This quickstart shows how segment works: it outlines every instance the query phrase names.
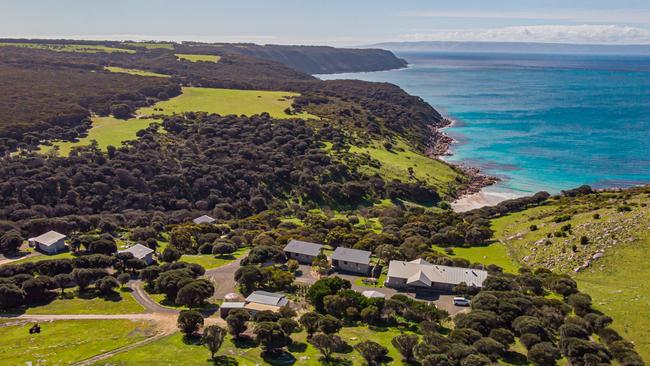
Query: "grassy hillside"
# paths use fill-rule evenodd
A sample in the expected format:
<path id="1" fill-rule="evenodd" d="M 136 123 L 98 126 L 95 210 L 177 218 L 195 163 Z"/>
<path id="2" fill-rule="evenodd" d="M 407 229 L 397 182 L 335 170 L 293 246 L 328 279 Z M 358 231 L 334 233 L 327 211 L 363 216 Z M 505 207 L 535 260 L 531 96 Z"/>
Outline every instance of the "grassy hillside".
<path id="1" fill-rule="evenodd" d="M 650 359 L 650 307 L 650 294 L 646 288 L 647 279 L 650 274 L 647 257 L 650 247 L 650 214 L 648 189 L 636 189 L 619 193 L 608 193 L 594 194 L 581 197 L 552 200 L 549 204 L 506 216 L 493 221 L 495 235 L 507 248 L 514 260 L 532 267 L 544 267 L 571 274 L 578 282 L 580 288 L 592 296 L 595 307 L 614 318 L 613 327 L 626 337 L 635 342 L 638 351 L 644 359 Z M 587 238 L 587 244 L 580 243 L 583 236 Z M 583 268 L 588 261 L 590 266 L 578 270 L 579 266 Z M 530 230 L 533 224 L 538 230 Z M 566 230 L 568 223 L 572 228 Z"/>
<path id="2" fill-rule="evenodd" d="M 273 118 L 316 118 L 306 113 L 291 115 L 286 114 L 284 109 L 291 108 L 292 99 L 300 94 L 290 92 L 276 91 L 242 90 L 210 88 L 184 87 L 182 95 L 169 100 L 160 102 L 152 107 L 142 109 L 137 112 L 142 115 L 156 115 L 160 114 L 169 115 L 187 112 L 205 112 L 226 115 L 232 114 L 249 116 L 267 111 Z"/>
<path id="3" fill-rule="evenodd" d="M 0 357 L 3 365 L 14 365 L 37 364 L 58 365 L 71 364 L 110 350 L 125 346 L 151 336 L 153 331 L 150 323 L 141 321 L 119 320 L 64 320 L 66 321 L 45 322 L 41 323 L 41 334 L 30 335 L 28 331 L 32 324 L 28 323 L 13 326 L 3 327 L 0 339 Z"/>
<path id="4" fill-rule="evenodd" d="M 128 74 L 141 76 L 156 77 L 169 78 L 170 76 L 171 75 L 167 75 L 148 71 L 137 69 L 131 69 L 119 67 L 108 66 L 104 69 L 111 72 L 121 73 L 125 73 Z"/>
<path id="5" fill-rule="evenodd" d="M 0 47 L 5 46 L 11 46 L 27 48 L 41 49 L 60 52 L 94 53 L 101 52 L 111 53 L 116 52 L 128 53 L 132 54 L 137 51 L 127 49 L 117 48 L 100 45 L 69 44 L 50 44 L 28 43 L 4 43 L 0 43 Z"/>
<path id="6" fill-rule="evenodd" d="M 135 139 L 137 131 L 147 128 L 150 124 L 159 122 L 158 120 L 133 118 L 126 120 L 117 119 L 112 117 L 96 117 L 92 119 L 93 124 L 86 137 L 80 138 L 77 142 L 67 141 L 59 141 L 53 142 L 51 146 L 41 146 L 40 152 L 45 153 L 49 153 L 52 149 L 57 148 L 59 156 L 68 156 L 73 147 L 84 146 L 90 145 L 92 141 L 96 141 L 99 148 L 105 151 L 108 145 L 119 147 L 126 141 Z"/>
<path id="7" fill-rule="evenodd" d="M 179 60 L 183 60 L 193 62 L 209 62 L 218 63 L 221 58 L 220 56 L 214 55 L 189 54 L 175 54 L 175 55 Z"/>

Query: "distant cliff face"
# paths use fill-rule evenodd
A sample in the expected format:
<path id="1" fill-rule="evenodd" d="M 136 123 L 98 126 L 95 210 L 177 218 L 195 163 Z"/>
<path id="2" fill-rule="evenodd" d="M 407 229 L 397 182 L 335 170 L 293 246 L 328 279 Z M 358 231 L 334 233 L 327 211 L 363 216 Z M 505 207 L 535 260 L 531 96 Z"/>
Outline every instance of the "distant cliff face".
<path id="1" fill-rule="evenodd" d="M 296 70 L 311 74 L 323 74 L 353 72 L 379 71 L 407 67 L 407 61 L 396 57 L 392 52 L 380 49 L 351 49 L 320 46 L 299 46 L 240 44 L 225 44 L 211 45 L 195 43 L 186 43 L 175 46 L 176 50 L 190 53 L 237 54 L 279 62 Z"/>

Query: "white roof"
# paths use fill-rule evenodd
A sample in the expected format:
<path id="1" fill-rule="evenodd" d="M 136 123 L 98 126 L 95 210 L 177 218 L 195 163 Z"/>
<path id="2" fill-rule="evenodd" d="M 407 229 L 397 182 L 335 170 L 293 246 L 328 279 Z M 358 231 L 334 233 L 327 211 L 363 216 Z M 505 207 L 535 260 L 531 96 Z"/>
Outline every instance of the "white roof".
<path id="1" fill-rule="evenodd" d="M 140 244 L 137 244 L 127 249 L 119 251 L 119 253 L 132 253 L 134 257 L 138 259 L 142 259 L 144 258 L 149 254 L 153 253 L 155 251 L 150 248 Z"/>
<path id="2" fill-rule="evenodd" d="M 58 233 L 59 232 L 54 231 L 50 231 L 46 233 L 34 238 L 31 238 L 32 241 L 36 242 L 45 246 L 50 246 L 54 244 L 60 240 L 66 238 L 66 235 Z"/>
<path id="3" fill-rule="evenodd" d="M 456 285 L 463 282 L 469 286 L 482 287 L 483 282 L 488 276 L 487 271 L 468 268 L 433 265 L 423 260 L 410 261 L 412 262 L 398 261 L 390 261 L 387 277 L 406 279 L 407 284 L 423 286 L 430 286 L 434 283 L 440 283 Z"/>
<path id="4" fill-rule="evenodd" d="M 246 303 L 244 302 L 225 302 L 220 305 L 220 309 L 242 309 L 245 307 Z"/>
<path id="5" fill-rule="evenodd" d="M 376 291 L 372 290 L 362 291 L 362 295 L 368 298 L 385 298 L 385 296 L 383 293 Z"/>
<path id="6" fill-rule="evenodd" d="M 246 302 L 276 306 L 280 307 L 286 305 L 288 301 L 283 293 L 273 293 L 265 291 L 255 291 L 246 298 Z"/>
<path id="7" fill-rule="evenodd" d="M 206 215 L 203 215 L 192 220 L 196 224 L 201 224 L 205 223 L 210 224 L 215 222 L 216 221 L 215 219 L 211 217 Z"/>

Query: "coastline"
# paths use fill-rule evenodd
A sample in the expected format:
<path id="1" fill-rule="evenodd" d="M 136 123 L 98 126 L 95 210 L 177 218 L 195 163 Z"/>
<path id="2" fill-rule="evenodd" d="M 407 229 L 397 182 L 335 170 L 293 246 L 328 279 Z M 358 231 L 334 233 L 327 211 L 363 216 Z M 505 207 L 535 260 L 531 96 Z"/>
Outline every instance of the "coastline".
<path id="1" fill-rule="evenodd" d="M 482 173 L 479 168 L 467 166 L 461 163 L 444 162 L 462 171 L 469 179 L 466 187 L 456 192 L 456 196 L 452 204 L 453 211 L 463 212 L 482 207 L 494 205 L 517 196 L 506 193 L 493 192 L 485 189 L 499 182 L 499 178 Z M 451 150 L 451 145 L 458 142 L 444 132 L 445 129 L 453 127 L 457 121 L 448 117 L 443 117 L 442 125 L 430 127 L 432 134 L 431 140 L 426 152 L 427 156 L 434 159 L 445 160 L 441 157 L 454 155 Z"/>

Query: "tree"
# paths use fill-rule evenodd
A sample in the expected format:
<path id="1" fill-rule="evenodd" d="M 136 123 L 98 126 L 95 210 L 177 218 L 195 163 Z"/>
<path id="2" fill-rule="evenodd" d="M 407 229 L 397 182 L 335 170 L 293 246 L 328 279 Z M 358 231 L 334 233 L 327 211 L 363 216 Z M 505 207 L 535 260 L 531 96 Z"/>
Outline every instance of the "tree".
<path id="1" fill-rule="evenodd" d="M 332 277 L 327 277 L 317 280 L 309 289 L 306 295 L 307 301 L 315 307 L 317 311 L 322 312 L 324 311 L 324 307 L 323 300 L 325 296 L 333 295 L 342 290 L 351 288 L 351 283 L 347 280 L 341 278 L 337 276 Z"/>
<path id="2" fill-rule="evenodd" d="M 217 325 L 210 325 L 205 327 L 201 338 L 202 344 L 206 346 L 211 353 L 211 359 L 215 359 L 215 353 L 217 353 L 224 341 L 226 333 L 226 330 L 221 327 Z"/>
<path id="3" fill-rule="evenodd" d="M 566 302 L 573 307 L 575 313 L 579 316 L 583 316 L 591 311 L 592 300 L 590 296 L 586 294 L 580 293 L 576 293 L 568 296 Z"/>
<path id="4" fill-rule="evenodd" d="M 187 336 L 190 336 L 197 332 L 199 328 L 203 325 L 204 321 L 203 316 L 199 312 L 192 310 L 184 310 L 180 312 L 177 321 L 178 328 Z"/>
<path id="5" fill-rule="evenodd" d="M 15 252 L 22 244 L 24 240 L 22 236 L 19 231 L 13 230 L 9 230 L 3 234 L 0 238 L 0 252 L 4 253 L 8 253 Z"/>
<path id="6" fill-rule="evenodd" d="M 227 254 L 231 254 L 235 252 L 237 248 L 234 244 L 228 243 L 217 243 L 219 244 L 215 244 L 212 248 L 212 254 L 217 255 L 222 257 Z"/>
<path id="7" fill-rule="evenodd" d="M 515 336 L 510 330 L 503 328 L 497 328 L 490 331 L 489 337 L 499 342 L 508 348 L 515 342 Z"/>
<path id="8" fill-rule="evenodd" d="M 393 338 L 391 342 L 394 347 L 402 354 L 404 361 L 408 363 L 414 361 L 414 355 L 413 351 L 415 346 L 419 343 L 419 337 L 414 334 L 402 334 Z"/>
<path id="9" fill-rule="evenodd" d="M 121 119 L 127 119 L 131 117 L 131 108 L 126 104 L 115 104 L 110 107 L 110 111 L 112 115 L 116 118 Z"/>
<path id="10" fill-rule="evenodd" d="M 452 365 L 448 357 L 444 354 L 430 354 L 425 357 L 425 358 L 421 360 L 421 365 L 424 366 L 450 366 Z"/>
<path id="11" fill-rule="evenodd" d="M 24 303 L 25 299 L 25 293 L 22 289 L 17 286 L 13 284 L 7 283 L 0 283 L 0 308 L 7 309 L 15 307 Z"/>
<path id="12" fill-rule="evenodd" d="M 366 307 L 361 310 L 360 315 L 361 318 L 365 323 L 370 324 L 375 324 L 380 320 L 381 314 L 381 313 L 377 307 L 372 305 Z"/>
<path id="13" fill-rule="evenodd" d="M 239 268 L 235 273 L 235 280 L 242 288 L 242 292 L 247 295 L 257 289 L 264 279 L 264 275 L 258 267 L 254 265 L 247 265 Z"/>
<path id="14" fill-rule="evenodd" d="M 102 269 L 84 268 L 75 268 L 72 273 L 73 278 L 79 289 L 81 291 L 85 290 L 88 286 L 98 279 L 108 275 L 106 271 Z"/>
<path id="15" fill-rule="evenodd" d="M 480 339 L 473 343 L 473 347 L 480 353 L 487 356 L 492 360 L 495 360 L 505 352 L 506 350 L 505 346 L 501 343 L 491 338 L 484 337 Z"/>
<path id="16" fill-rule="evenodd" d="M 307 312 L 300 317 L 299 322 L 305 329 L 309 338 L 317 331 L 319 327 L 319 323 L 321 315 L 315 312 Z"/>
<path id="17" fill-rule="evenodd" d="M 112 276 L 106 276 L 97 282 L 96 286 L 101 294 L 105 294 L 103 295 L 110 294 L 116 288 L 120 286 L 120 284 L 116 278 Z"/>
<path id="18" fill-rule="evenodd" d="M 480 354 L 470 354 L 470 355 L 461 360 L 460 366 L 488 366 L 492 364 L 492 362 L 489 358 L 484 355 Z"/>
<path id="19" fill-rule="evenodd" d="M 326 334 L 322 333 L 317 333 L 312 336 L 308 341 L 312 345 L 321 352 L 325 360 L 329 360 L 331 355 L 335 350 L 337 346 L 336 340 L 333 335 Z"/>
<path id="20" fill-rule="evenodd" d="M 187 305 L 191 309 L 203 303 L 207 299 L 211 297 L 214 293 L 214 286 L 209 280 L 203 279 L 198 279 L 184 285 L 178 292 L 175 301 L 176 304 L 181 305 Z"/>
<path id="21" fill-rule="evenodd" d="M 49 290 L 57 287 L 57 285 L 51 277 L 42 275 L 37 277 L 29 279 L 22 283 L 21 287 L 25 294 L 25 300 L 28 302 L 37 302 L 46 300 L 50 298 L 51 294 Z"/>
<path id="22" fill-rule="evenodd" d="M 180 259 L 182 255 L 176 248 L 169 246 L 167 247 L 166 247 L 162 254 L 162 260 L 165 262 L 171 263 L 176 261 Z"/>
<path id="23" fill-rule="evenodd" d="M 247 327 L 246 324 L 250 319 L 250 315 L 248 311 L 243 309 L 234 309 L 229 312 L 226 318 L 229 333 L 236 339 L 238 339 L 242 333 L 246 331 Z"/>
<path id="24" fill-rule="evenodd" d="M 69 288 L 74 286 L 74 280 L 72 275 L 68 273 L 61 273 L 54 276 L 53 279 L 57 285 L 57 287 L 61 289 L 61 293 L 63 296 L 65 288 Z"/>
<path id="25" fill-rule="evenodd" d="M 267 352 L 274 353 L 290 344 L 291 340 L 290 338 L 277 323 L 271 322 L 262 322 L 257 324 L 254 330 L 256 340 L 263 348 Z"/>
<path id="26" fill-rule="evenodd" d="M 154 282 L 158 277 L 160 275 L 161 271 L 160 267 L 156 266 L 150 266 L 145 268 L 140 271 L 140 278 L 148 284 L 146 285 L 152 286 Z"/>
<path id="27" fill-rule="evenodd" d="M 121 287 L 125 287 L 123 286 L 127 284 L 131 277 L 128 273 L 127 273 L 121 273 L 117 278 L 118 282 L 120 283 Z"/>
<path id="28" fill-rule="evenodd" d="M 388 354 L 388 350 L 384 347 L 376 342 L 367 340 L 357 344 L 354 347 L 361 355 L 366 361 L 369 366 L 378 364 L 380 360 Z"/>
<path id="29" fill-rule="evenodd" d="M 532 364 L 536 366 L 549 366 L 556 365 L 556 361 L 561 358 L 560 352 L 552 343 L 548 342 L 542 342 L 536 344 L 532 346 L 528 352 L 527 357 Z"/>
<path id="30" fill-rule="evenodd" d="M 296 320 L 289 318 L 282 318 L 278 320 L 278 324 L 287 335 L 294 333 L 298 330 L 300 326 Z"/>
<path id="31" fill-rule="evenodd" d="M 292 273 L 295 273 L 299 268 L 299 263 L 297 260 L 293 259 L 289 259 L 286 263 L 287 267 L 287 270 Z"/>
<path id="32" fill-rule="evenodd" d="M 383 265 L 388 265 L 391 260 L 397 260 L 402 258 L 403 256 L 399 249 L 393 245 L 387 244 L 382 244 L 377 247 L 374 252 L 377 257 L 385 264 Z"/>
<path id="33" fill-rule="evenodd" d="M 322 332 L 326 334 L 333 334 L 339 332 L 342 327 L 342 322 L 338 319 L 330 315 L 325 315 L 320 318 L 318 324 L 318 329 Z"/>

